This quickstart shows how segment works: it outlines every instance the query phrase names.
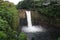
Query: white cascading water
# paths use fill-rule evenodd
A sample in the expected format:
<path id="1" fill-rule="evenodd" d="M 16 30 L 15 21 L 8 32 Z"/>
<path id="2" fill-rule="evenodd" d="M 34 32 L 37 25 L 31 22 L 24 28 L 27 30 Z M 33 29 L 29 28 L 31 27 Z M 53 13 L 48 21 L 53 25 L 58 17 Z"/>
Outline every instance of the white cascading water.
<path id="1" fill-rule="evenodd" d="M 31 12 L 30 11 L 26 11 L 27 19 L 28 27 L 32 27 L 31 16 Z"/>
<path id="2" fill-rule="evenodd" d="M 43 32 L 44 31 L 42 27 L 40 26 L 41 27 L 36 26 L 32 26 L 31 16 L 31 12 L 30 11 L 26 11 L 27 20 L 28 26 L 29 27 L 23 27 L 22 30 L 23 31 L 27 33 L 32 32 L 32 33 L 37 32 Z"/>

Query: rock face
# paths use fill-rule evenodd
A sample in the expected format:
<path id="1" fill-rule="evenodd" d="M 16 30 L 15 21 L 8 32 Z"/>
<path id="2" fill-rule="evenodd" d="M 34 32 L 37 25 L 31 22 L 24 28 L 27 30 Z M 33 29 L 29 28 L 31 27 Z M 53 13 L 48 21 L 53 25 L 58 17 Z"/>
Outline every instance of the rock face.
<path id="1" fill-rule="evenodd" d="M 22 9 L 20 10 L 19 11 L 19 15 L 20 19 L 22 19 L 26 18 L 25 12 L 26 11 Z"/>
<path id="2" fill-rule="evenodd" d="M 32 24 L 35 25 L 42 25 L 40 24 L 44 25 L 43 24 L 47 25 L 48 23 L 44 21 L 48 21 L 45 19 L 46 18 L 41 15 L 38 15 L 40 14 L 36 11 L 31 11 L 32 20 Z M 26 25 L 27 24 L 25 11 L 27 10 L 22 10 L 24 9 L 20 10 L 19 11 L 20 23 L 22 25 Z"/>

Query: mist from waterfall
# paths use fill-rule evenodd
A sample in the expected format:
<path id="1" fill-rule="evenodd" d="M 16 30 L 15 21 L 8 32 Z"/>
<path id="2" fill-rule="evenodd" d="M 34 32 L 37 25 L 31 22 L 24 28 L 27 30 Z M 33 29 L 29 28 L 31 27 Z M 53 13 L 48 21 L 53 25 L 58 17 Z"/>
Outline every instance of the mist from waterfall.
<path id="1" fill-rule="evenodd" d="M 27 21 L 27 25 L 29 25 L 25 27 L 25 25 L 22 29 L 22 31 L 30 33 L 29 32 L 33 33 L 36 32 L 41 32 L 46 31 L 40 26 L 32 26 L 31 15 L 31 11 L 26 11 Z"/>

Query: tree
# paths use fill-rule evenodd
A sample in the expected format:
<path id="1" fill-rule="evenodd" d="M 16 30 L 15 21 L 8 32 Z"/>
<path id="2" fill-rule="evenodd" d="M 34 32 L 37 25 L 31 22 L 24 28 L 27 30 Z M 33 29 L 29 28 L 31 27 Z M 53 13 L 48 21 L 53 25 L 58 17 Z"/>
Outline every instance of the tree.
<path id="1" fill-rule="evenodd" d="M 27 38 L 26 33 L 25 35 L 22 31 L 19 36 L 19 39 L 22 40 L 27 40 Z"/>
<path id="2" fill-rule="evenodd" d="M 7 1 L 0 0 L 0 36 L 1 34 L 0 39 L 1 40 L 16 40 L 17 30 L 17 29 L 19 25 L 19 18 L 18 11 L 13 3 L 11 3 Z M 2 38 L 3 38 L 4 39 L 2 39 Z"/>
<path id="3" fill-rule="evenodd" d="M 13 27 L 17 27 L 19 23 L 17 22 L 19 21 L 18 12 L 14 4 L 7 2 L 2 2 L 4 3 L 0 4 L 1 5 L 0 8 L 0 15 L 4 20 L 8 21 L 9 25 L 14 29 L 16 28 Z M 12 12 L 12 10 L 13 10 L 13 11 Z"/>
<path id="4" fill-rule="evenodd" d="M 7 21 L 2 19 L 0 16 L 0 31 L 6 31 L 6 30 L 9 26 Z"/>
<path id="5" fill-rule="evenodd" d="M 23 1 L 18 3 L 17 8 L 18 9 L 24 9 L 31 10 L 35 10 L 35 7 L 39 7 L 37 5 L 41 6 L 40 5 L 45 1 L 43 0 L 25 0 Z M 28 4 L 27 5 L 27 3 L 28 3 Z"/>
<path id="6" fill-rule="evenodd" d="M 33 2 L 35 1 L 31 0 L 25 0 L 23 1 L 18 3 L 17 8 L 18 9 L 25 9 L 30 10 L 33 6 Z M 28 5 L 27 3 L 28 1 Z"/>

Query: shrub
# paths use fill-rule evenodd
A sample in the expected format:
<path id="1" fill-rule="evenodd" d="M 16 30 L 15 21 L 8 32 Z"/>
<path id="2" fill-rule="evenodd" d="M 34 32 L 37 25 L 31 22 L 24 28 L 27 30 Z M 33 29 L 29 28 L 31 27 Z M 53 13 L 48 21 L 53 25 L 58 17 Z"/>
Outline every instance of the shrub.
<path id="1" fill-rule="evenodd" d="M 27 37 L 22 31 L 19 36 L 19 40 L 27 40 Z"/>

